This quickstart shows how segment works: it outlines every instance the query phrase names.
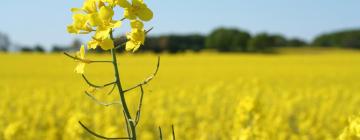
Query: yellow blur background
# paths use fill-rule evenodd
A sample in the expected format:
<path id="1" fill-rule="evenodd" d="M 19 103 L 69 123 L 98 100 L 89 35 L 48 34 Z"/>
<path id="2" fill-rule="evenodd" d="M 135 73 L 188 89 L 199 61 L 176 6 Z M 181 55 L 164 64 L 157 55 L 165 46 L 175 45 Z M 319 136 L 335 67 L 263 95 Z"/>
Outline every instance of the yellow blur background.
<path id="1" fill-rule="evenodd" d="M 298 50 L 284 51 L 279 54 L 222 54 L 207 52 L 197 54 L 191 53 L 173 55 L 161 54 L 160 70 L 154 80 L 144 87 L 145 91 L 143 107 L 138 132 L 139 140 L 146 140 L 159 139 L 158 126 L 162 126 L 164 139 L 169 139 L 171 135 L 171 125 L 174 124 L 177 139 L 184 140 L 194 139 L 199 140 L 245 140 L 249 139 L 258 140 L 291 140 L 304 139 L 329 140 L 338 139 L 347 130 L 350 136 L 350 121 L 359 114 L 360 96 L 360 51 L 332 49 L 317 51 Z M 97 104 L 84 94 L 84 90 L 91 90 L 79 75 L 73 72 L 77 62 L 61 54 L 0 54 L 0 139 L 9 140 L 24 140 L 28 139 L 47 140 L 75 140 L 80 139 L 91 140 L 95 138 L 87 133 L 78 123 L 79 120 L 95 131 L 111 137 L 126 136 L 122 111 L 119 105 L 105 107 Z M 156 55 L 152 54 L 128 55 L 118 55 L 122 84 L 127 88 L 145 79 L 156 67 Z M 111 64 L 92 64 L 86 66 L 85 73 L 90 80 L 98 84 L 107 83 L 113 80 L 113 76 Z M 105 88 L 94 92 L 94 96 L 104 101 L 110 102 L 119 100 L 117 92 L 106 94 L 111 88 Z M 126 94 L 132 114 L 135 115 L 140 91 L 135 90 Z M 100 55 L 90 55 L 89 58 L 105 60 L 111 60 L 109 53 Z"/>

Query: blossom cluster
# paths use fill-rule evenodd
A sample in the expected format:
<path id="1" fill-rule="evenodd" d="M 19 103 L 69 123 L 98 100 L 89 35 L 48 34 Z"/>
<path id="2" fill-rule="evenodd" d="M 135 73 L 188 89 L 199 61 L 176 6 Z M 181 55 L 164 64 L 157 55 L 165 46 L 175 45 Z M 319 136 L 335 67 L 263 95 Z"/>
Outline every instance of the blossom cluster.
<path id="1" fill-rule="evenodd" d="M 133 0 L 130 2 L 126 0 L 85 0 L 81 8 L 72 8 L 71 10 L 73 13 L 73 23 L 67 26 L 67 31 L 72 34 L 88 34 L 94 32 L 91 38 L 92 38 L 87 44 L 87 49 L 94 49 L 100 47 L 104 50 L 108 50 L 114 48 L 114 43 L 111 37 L 110 33 L 113 29 L 118 28 L 122 26 L 122 21 L 126 19 L 130 20 L 131 31 L 126 34 L 127 41 L 125 47 L 126 51 L 136 51 L 140 46 L 144 44 L 146 31 L 144 30 L 144 26 L 143 22 L 150 21 L 153 17 L 153 13 L 146 5 L 143 0 Z M 123 11 L 123 17 L 120 17 L 119 20 L 113 20 L 115 7 L 120 7 Z M 83 73 L 84 62 L 80 62 L 80 63 L 76 69 L 77 73 Z M 80 46 L 82 47 L 78 53 L 83 60 L 85 52 L 84 46 Z"/>

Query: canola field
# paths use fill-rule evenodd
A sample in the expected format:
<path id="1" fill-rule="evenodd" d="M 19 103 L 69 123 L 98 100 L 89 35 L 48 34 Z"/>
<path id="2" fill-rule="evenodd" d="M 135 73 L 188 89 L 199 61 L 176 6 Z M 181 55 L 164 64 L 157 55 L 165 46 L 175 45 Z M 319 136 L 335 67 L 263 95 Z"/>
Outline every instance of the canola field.
<path id="1" fill-rule="evenodd" d="M 138 133 L 138 139 L 143 140 L 154 140 L 159 138 L 158 126 L 162 127 L 165 140 L 171 140 L 171 124 L 175 126 L 176 138 L 180 140 L 317 140 L 358 139 L 360 135 L 360 121 L 358 117 L 360 109 L 360 52 L 352 51 L 338 50 L 312 53 L 290 53 L 269 55 L 263 54 L 222 54 L 210 53 L 170 55 L 162 53 L 160 69 L 154 80 L 144 87 L 145 93 Z M 95 131 L 108 136 L 126 136 L 122 111 L 119 105 L 105 107 L 95 103 L 84 94 L 84 90 L 91 90 L 79 75 L 73 72 L 77 63 L 61 54 L 0 54 L 0 140 L 92 140 L 96 139 L 80 127 L 79 120 Z M 154 71 L 157 56 L 150 54 L 118 55 L 122 83 L 125 87 L 129 87 L 141 81 Z M 113 80 L 112 64 L 91 64 L 86 67 L 85 73 L 89 79 L 96 83 L 106 83 Z M 119 101 L 117 92 L 107 95 L 111 88 L 94 91 L 95 96 L 104 101 Z M 126 94 L 132 114 L 136 113 L 139 91 L 134 91 Z M 89 55 L 95 59 L 111 59 L 110 55 Z"/>

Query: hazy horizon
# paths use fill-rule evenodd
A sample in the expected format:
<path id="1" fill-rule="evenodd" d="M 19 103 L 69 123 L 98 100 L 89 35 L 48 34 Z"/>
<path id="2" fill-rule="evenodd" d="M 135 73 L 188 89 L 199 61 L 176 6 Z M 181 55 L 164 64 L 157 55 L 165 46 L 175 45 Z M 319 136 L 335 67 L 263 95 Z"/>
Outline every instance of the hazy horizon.
<path id="1" fill-rule="evenodd" d="M 310 41 L 316 36 L 328 32 L 346 29 L 359 28 L 360 18 L 358 5 L 360 5 L 360 1 L 352 0 L 348 0 L 340 2 L 333 0 L 327 1 L 323 0 L 313 1 L 309 0 L 297 1 L 280 0 L 268 1 L 225 0 L 220 2 L 200 0 L 196 1 L 185 0 L 180 3 L 174 0 L 162 1 L 161 3 L 145 0 L 154 11 L 155 15 L 153 21 L 147 23 L 148 27 L 156 27 L 149 35 L 172 34 L 170 33 L 183 34 L 192 33 L 207 34 L 217 27 L 227 27 L 243 29 L 253 34 L 264 32 L 282 34 L 288 37 L 297 37 Z M 15 1 L 5 0 L 0 6 L 0 16 L 2 19 L 0 25 L 0 32 L 8 35 L 12 42 L 24 45 L 32 45 L 40 44 L 44 46 L 48 49 L 54 44 L 63 45 L 69 44 L 75 37 L 84 41 L 90 36 L 77 36 L 71 35 L 66 32 L 66 25 L 71 24 L 71 13 L 69 9 L 73 7 L 81 7 L 82 0 L 74 1 L 47 1 L 43 0 L 33 1 Z M 123 33 L 127 30 L 123 28 L 119 31 Z M 120 19 L 121 13 L 117 15 Z"/>

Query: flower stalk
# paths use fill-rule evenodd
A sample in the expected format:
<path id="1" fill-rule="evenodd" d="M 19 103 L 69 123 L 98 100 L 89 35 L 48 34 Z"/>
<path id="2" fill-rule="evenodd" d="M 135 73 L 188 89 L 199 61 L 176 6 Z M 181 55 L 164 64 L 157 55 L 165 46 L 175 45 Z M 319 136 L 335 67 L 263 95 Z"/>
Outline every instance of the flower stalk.
<path id="1" fill-rule="evenodd" d="M 115 79 L 119 94 L 120 98 L 120 101 L 122 105 L 126 118 L 127 124 L 129 124 L 129 126 L 131 134 L 131 138 L 132 140 L 136 140 L 136 130 L 134 121 L 132 121 L 132 118 L 127 105 L 124 92 L 122 87 L 120 78 L 119 73 L 118 65 L 117 64 L 116 51 L 113 49 L 111 49 L 112 58 L 113 58 L 114 71 L 115 75 Z"/>
<path id="2" fill-rule="evenodd" d="M 145 43 L 145 37 L 153 28 L 146 30 L 144 28 L 144 22 L 150 21 L 153 17 L 153 13 L 142 0 L 131 0 L 131 3 L 127 0 L 85 0 L 83 6 L 80 8 L 72 8 L 73 16 L 73 23 L 67 26 L 68 32 L 72 34 L 88 34 L 92 32 L 95 32 L 87 43 L 87 49 L 93 49 L 100 48 L 106 51 L 110 51 L 112 59 L 111 61 L 106 60 L 102 61 L 90 60 L 85 58 L 86 49 L 84 44 L 81 46 L 75 57 L 65 52 L 64 54 L 78 62 L 79 62 L 74 72 L 80 73 L 86 83 L 95 90 L 104 88 L 109 86 L 113 87 L 107 95 L 109 95 L 116 89 L 118 90 L 119 100 L 115 102 L 106 103 L 99 100 L 90 93 L 92 92 L 85 91 L 85 94 L 96 103 L 105 107 L 120 104 L 123 110 L 127 133 L 127 137 L 122 137 L 112 138 L 101 135 L 91 130 L 79 121 L 79 124 L 87 131 L 94 136 L 104 139 L 125 139 L 136 140 L 137 138 L 136 128 L 139 122 L 140 118 L 144 92 L 143 86 L 150 82 L 154 78 L 158 71 L 160 63 L 160 57 L 158 57 L 157 66 L 154 72 L 147 78 L 143 81 L 129 88 L 125 89 L 122 86 L 118 62 L 116 55 L 116 49 L 123 47 L 126 51 L 133 52 L 137 51 Z M 114 75 L 115 81 L 100 85 L 93 84 L 84 74 L 85 65 L 93 63 L 107 63 L 113 65 Z M 132 117 L 126 101 L 125 92 L 140 88 L 141 92 L 138 108 L 136 112 L 136 116 Z M 122 26 L 122 21 L 126 20 L 126 19 L 130 21 L 131 31 L 126 33 L 126 41 L 119 44 L 115 44 L 113 33 L 114 30 Z M 120 7 L 125 11 L 122 19 L 118 20 L 113 19 L 115 7 Z M 175 135 L 173 130 L 173 139 L 175 139 Z"/>

